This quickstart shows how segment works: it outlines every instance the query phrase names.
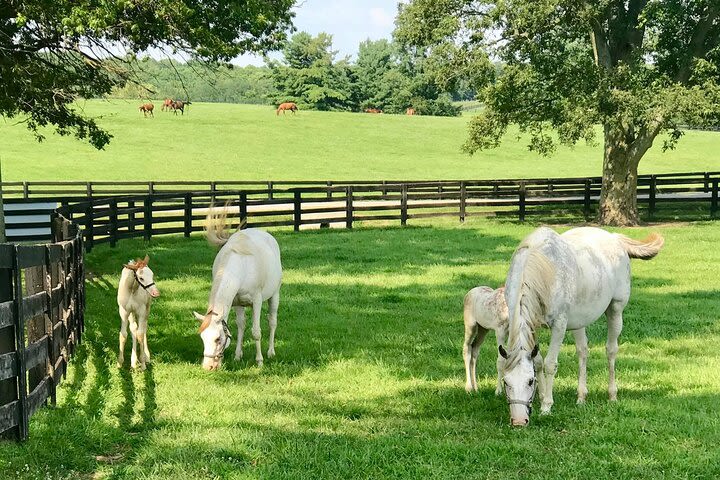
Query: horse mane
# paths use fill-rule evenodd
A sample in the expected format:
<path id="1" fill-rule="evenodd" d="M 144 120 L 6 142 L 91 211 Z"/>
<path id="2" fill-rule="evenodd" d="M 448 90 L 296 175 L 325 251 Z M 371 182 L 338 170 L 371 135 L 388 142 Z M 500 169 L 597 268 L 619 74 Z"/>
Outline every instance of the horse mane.
<path id="1" fill-rule="evenodd" d="M 535 345 L 535 329 L 543 325 L 551 293 L 551 288 L 554 281 L 555 269 L 548 259 L 540 250 L 529 245 L 526 239 L 518 248 L 516 255 L 523 250 L 527 250 L 524 264 L 520 270 L 520 283 L 517 301 L 509 310 L 512 314 L 509 319 L 508 346 L 508 356 L 505 368 L 512 368 L 518 363 L 522 356 L 521 351 L 531 352 Z"/>

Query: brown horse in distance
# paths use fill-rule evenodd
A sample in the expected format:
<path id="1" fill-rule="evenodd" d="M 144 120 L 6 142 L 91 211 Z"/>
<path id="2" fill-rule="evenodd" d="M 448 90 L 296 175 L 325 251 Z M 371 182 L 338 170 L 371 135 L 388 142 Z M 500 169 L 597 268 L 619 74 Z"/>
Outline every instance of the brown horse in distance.
<path id="1" fill-rule="evenodd" d="M 171 110 L 173 102 L 174 101 L 170 98 L 166 98 L 163 103 L 162 108 L 161 106 L 161 111 L 167 111 Z"/>
<path id="2" fill-rule="evenodd" d="M 139 108 L 139 111 L 142 112 L 145 117 L 147 117 L 148 112 L 152 118 L 153 117 L 154 117 L 153 111 L 155 106 L 151 103 L 144 103 L 146 104 L 142 104 Z"/>
<path id="3" fill-rule="evenodd" d="M 178 110 L 181 111 L 181 114 L 184 115 L 184 108 L 192 103 L 189 101 L 185 101 L 177 100 L 172 102 L 171 108 L 174 110 L 174 114 L 176 115 Z"/>
<path id="4" fill-rule="evenodd" d="M 298 109 L 296 103 L 292 102 L 286 102 L 280 104 L 276 112 L 276 115 L 280 115 L 279 114 L 282 110 L 284 114 L 288 110 L 292 111 L 293 115 Z"/>
<path id="5" fill-rule="evenodd" d="M 367 108 L 366 110 L 365 108 L 365 113 L 378 114 L 379 114 L 383 113 L 381 109 L 373 108 Z"/>
<path id="6" fill-rule="evenodd" d="M 406 109 L 406 115 L 415 115 L 417 114 L 415 109 L 411 107 Z"/>

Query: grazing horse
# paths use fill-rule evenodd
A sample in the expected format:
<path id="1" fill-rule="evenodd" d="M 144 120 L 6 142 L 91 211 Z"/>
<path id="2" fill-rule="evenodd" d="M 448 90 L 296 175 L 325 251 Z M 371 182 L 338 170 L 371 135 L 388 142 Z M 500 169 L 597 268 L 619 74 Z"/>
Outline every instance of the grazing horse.
<path id="1" fill-rule="evenodd" d="M 177 100 L 172 102 L 171 108 L 173 109 L 175 115 L 177 114 L 178 110 L 181 111 L 181 114 L 184 115 L 184 108 L 192 103 L 189 101 L 185 101 Z"/>
<path id="2" fill-rule="evenodd" d="M 383 113 L 381 109 L 373 108 L 367 108 L 366 110 L 365 108 L 365 113 L 378 114 L 379 114 Z"/>
<path id="3" fill-rule="evenodd" d="M 509 311 L 508 348 L 499 347 L 500 354 L 506 359 L 504 376 L 505 390 L 509 405 L 512 425 L 523 426 L 529 423 L 530 409 L 536 388 L 540 390 L 541 414 L 549 414 L 553 403 L 553 385 L 560 346 L 567 330 L 574 331 L 580 367 L 577 403 L 583 403 L 587 394 L 586 377 L 587 339 L 583 329 L 595 321 L 604 312 L 606 316 L 608 332 L 606 347 L 609 371 L 609 397 L 612 402 L 618 397 L 615 376 L 615 361 L 618 350 L 618 340 L 623 324 L 622 313 L 629 300 L 631 283 L 630 258 L 651 259 L 659 252 L 664 243 L 662 236 L 654 233 L 641 242 L 597 228 L 585 227 L 572 229 L 560 235 L 548 228 L 541 227 L 524 239 L 513 256 L 506 283 L 505 296 Z M 541 374 L 536 376 L 534 365 L 538 349 L 535 330 L 546 325 L 551 331 L 551 338 Z"/>
<path id="4" fill-rule="evenodd" d="M 161 108 L 161 111 L 170 111 L 174 102 L 171 98 L 166 98 L 163 102 L 163 104 Z"/>
<path id="5" fill-rule="evenodd" d="M 124 349 L 127 337 L 127 329 L 129 324 L 132 337 L 131 367 L 136 368 L 139 356 L 140 366 L 144 371 L 147 361 L 151 360 L 147 340 L 147 320 L 152 300 L 160 296 L 160 292 L 155 285 L 153 271 L 148 267 L 149 257 L 147 256 L 142 260 L 136 260 L 124 265 L 119 284 L 117 298 L 121 320 L 121 327 L 119 337 L 119 344 L 118 367 L 121 367 L 124 361 Z"/>
<path id="6" fill-rule="evenodd" d="M 262 365 L 260 317 L 263 302 L 268 301 L 269 310 L 268 317 L 270 329 L 269 336 L 268 359 L 275 356 L 274 344 L 281 285 L 282 271 L 279 247 L 276 240 L 267 232 L 257 229 L 240 230 L 232 234 L 225 230 L 227 207 L 219 215 L 211 208 L 208 214 L 206 227 L 209 244 L 221 247 L 213 264 L 213 279 L 206 315 L 192 312 L 200 324 L 199 332 L 204 345 L 202 367 L 209 371 L 216 370 L 220 367 L 225 349 L 230 346 L 231 336 L 227 323 L 230 309 L 235 308 L 238 337 L 235 353 L 236 361 L 243 357 L 242 344 L 245 325 L 245 306 L 252 306 L 252 335 L 256 345 L 256 363 Z"/>
<path id="7" fill-rule="evenodd" d="M 149 113 L 151 117 L 154 117 L 153 111 L 155 106 L 151 103 L 146 103 L 141 105 L 140 104 L 139 111 L 144 113 L 143 114 L 146 118 L 148 113 Z"/>
<path id="8" fill-rule="evenodd" d="M 292 102 L 284 102 L 286 103 L 281 103 L 278 107 L 276 111 L 276 115 L 279 115 L 280 111 L 283 111 L 284 115 L 289 109 L 294 114 L 298 109 L 296 103 Z"/>
<path id="9" fill-rule="evenodd" d="M 480 286 L 469 291 L 464 300 L 464 314 L 465 336 L 463 350 L 466 374 L 466 392 L 477 391 L 476 366 L 479 350 L 488 331 L 492 329 L 495 333 L 498 348 L 506 342 L 508 330 L 508 311 L 505 299 L 505 286 L 494 290 L 486 286 Z M 498 352 L 496 364 L 497 370 L 497 376 L 496 395 L 501 395 L 503 390 L 503 373 L 505 361 L 504 357 Z M 542 357 L 538 354 L 535 358 L 535 370 L 542 369 Z"/>
<path id="10" fill-rule="evenodd" d="M 414 108 L 410 107 L 411 108 L 407 108 L 406 113 L 406 115 L 416 115 L 416 110 Z"/>

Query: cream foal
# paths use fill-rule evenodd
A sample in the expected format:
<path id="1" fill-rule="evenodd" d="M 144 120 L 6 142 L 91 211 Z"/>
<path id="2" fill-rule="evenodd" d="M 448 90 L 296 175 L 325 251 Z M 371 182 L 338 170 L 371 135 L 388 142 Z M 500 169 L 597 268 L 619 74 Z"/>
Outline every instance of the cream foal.
<path id="1" fill-rule="evenodd" d="M 159 297 L 160 293 L 154 282 L 154 274 L 148 266 L 149 258 L 147 255 L 143 260 L 132 261 L 124 266 L 119 283 L 117 299 L 121 321 L 121 327 L 119 337 L 119 345 L 118 366 L 121 367 L 124 361 L 124 349 L 127 337 L 127 329 L 129 324 L 132 337 L 131 367 L 136 369 L 139 356 L 141 370 L 146 368 L 146 362 L 150 360 L 150 354 L 147 341 L 147 319 L 152 299 Z M 137 354 L 138 344 L 140 352 Z"/>

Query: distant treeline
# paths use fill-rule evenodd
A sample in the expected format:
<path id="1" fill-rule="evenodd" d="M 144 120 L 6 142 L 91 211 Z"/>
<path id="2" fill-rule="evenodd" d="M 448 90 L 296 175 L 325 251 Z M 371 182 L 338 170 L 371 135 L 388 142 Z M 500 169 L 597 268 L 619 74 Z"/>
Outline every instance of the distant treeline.
<path id="1" fill-rule="evenodd" d="M 332 36 L 323 32 L 314 37 L 304 31 L 294 35 L 284 46 L 282 61 L 268 60 L 265 67 L 243 67 L 221 66 L 214 68 L 194 62 L 182 63 L 146 58 L 138 60 L 136 76 L 139 80 L 115 91 L 112 96 L 123 98 L 163 98 L 186 99 L 194 101 L 263 104 L 277 104 L 289 101 L 295 102 L 303 109 L 358 111 L 377 109 L 387 113 L 404 113 L 407 108 L 412 108 L 420 115 L 458 116 L 462 108 L 454 102 L 474 99 L 474 92 L 460 80 L 450 93 L 438 85 L 424 58 L 405 51 L 389 40 L 365 41 L 360 44 L 356 60 L 351 62 L 348 58 L 336 59 L 337 52 L 332 50 Z"/>
<path id="2" fill-rule="evenodd" d="M 225 66 L 211 67 L 196 62 L 182 63 L 166 60 L 158 61 L 151 58 L 142 58 L 136 65 L 136 72 L 139 82 L 127 84 L 124 88 L 115 90 L 111 96 L 118 98 L 146 99 L 151 97 L 158 98 L 188 99 L 192 101 L 205 102 L 260 104 L 269 104 L 273 102 L 276 95 L 269 67 L 241 66 Z"/>

